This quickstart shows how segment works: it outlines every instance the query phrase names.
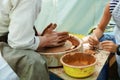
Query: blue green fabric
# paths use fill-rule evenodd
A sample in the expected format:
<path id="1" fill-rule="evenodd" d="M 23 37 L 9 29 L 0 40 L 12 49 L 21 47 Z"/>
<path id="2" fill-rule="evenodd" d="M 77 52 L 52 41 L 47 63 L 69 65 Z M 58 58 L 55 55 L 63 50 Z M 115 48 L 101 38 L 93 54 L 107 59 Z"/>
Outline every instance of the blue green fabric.
<path id="1" fill-rule="evenodd" d="M 54 22 L 52 23 L 57 23 L 58 26 L 56 30 L 59 31 L 68 31 L 74 33 L 87 35 L 88 32 L 90 28 L 94 27 L 94 26 L 98 25 L 104 10 L 105 5 L 108 3 L 108 0 L 88 0 L 90 1 L 82 0 L 43 0 L 42 4 L 42 8 L 37 20 L 36 21 L 35 25 L 36 25 L 38 31 L 43 31 L 43 30 L 49 23 Z"/>

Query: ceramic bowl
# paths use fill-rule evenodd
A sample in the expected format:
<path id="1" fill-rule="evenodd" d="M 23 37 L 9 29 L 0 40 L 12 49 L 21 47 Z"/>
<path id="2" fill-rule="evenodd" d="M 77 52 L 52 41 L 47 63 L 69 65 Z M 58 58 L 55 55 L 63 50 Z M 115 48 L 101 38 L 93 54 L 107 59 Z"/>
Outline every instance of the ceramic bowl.
<path id="1" fill-rule="evenodd" d="M 61 62 L 60 61 L 61 56 L 62 56 L 67 53 L 74 52 L 82 51 L 82 47 L 81 40 L 79 38 L 72 35 L 70 35 L 70 38 L 66 41 L 65 45 L 57 47 L 51 48 L 45 48 L 43 51 L 39 52 L 39 53 L 45 57 L 47 61 L 48 67 L 57 67 L 62 66 Z"/>
<path id="2" fill-rule="evenodd" d="M 70 54 L 66 54 L 62 56 L 60 60 L 63 65 L 63 66 L 65 73 L 72 77 L 78 78 L 82 78 L 87 77 L 93 74 L 95 69 L 95 65 L 97 61 L 96 62 L 96 58 L 92 55 L 83 53 L 68 53 Z"/>

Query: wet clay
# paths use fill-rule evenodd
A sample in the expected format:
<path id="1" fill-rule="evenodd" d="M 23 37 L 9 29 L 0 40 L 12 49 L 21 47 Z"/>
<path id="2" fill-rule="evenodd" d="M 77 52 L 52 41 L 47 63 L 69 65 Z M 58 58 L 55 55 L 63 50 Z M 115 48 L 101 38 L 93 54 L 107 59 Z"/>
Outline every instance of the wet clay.
<path id="1" fill-rule="evenodd" d="M 54 47 L 50 48 L 46 48 L 41 51 L 41 52 L 46 53 L 52 53 L 63 52 L 71 50 L 77 47 L 80 43 L 78 40 L 71 36 L 65 43 L 63 46 Z"/>
<path id="2" fill-rule="evenodd" d="M 95 62 L 95 58 L 92 56 L 88 54 L 80 53 L 73 53 L 75 54 L 71 54 L 64 56 L 63 61 L 65 63 L 69 65 L 76 66 L 86 66 L 91 64 Z"/>
<path id="3" fill-rule="evenodd" d="M 95 55 L 96 54 L 95 50 L 87 49 L 84 51 L 87 55 L 88 54 Z"/>

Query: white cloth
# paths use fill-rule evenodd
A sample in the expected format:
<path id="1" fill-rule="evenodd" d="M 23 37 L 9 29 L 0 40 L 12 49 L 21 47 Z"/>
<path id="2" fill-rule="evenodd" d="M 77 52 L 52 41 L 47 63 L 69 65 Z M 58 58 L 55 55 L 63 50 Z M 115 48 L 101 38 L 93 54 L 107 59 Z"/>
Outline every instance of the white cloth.
<path id="1" fill-rule="evenodd" d="M 9 31 L 8 38 L 8 43 L 11 47 L 16 48 L 27 49 L 31 49 L 36 50 L 38 46 L 40 41 L 38 37 L 35 36 L 35 33 L 33 29 L 33 26 L 39 12 L 40 12 L 41 0 L 0 0 L 0 36 L 5 34 L 5 33 Z"/>
<path id="2" fill-rule="evenodd" d="M 7 63 L 3 58 L 1 55 L 1 51 L 0 54 L 0 80 L 19 80 L 19 78 L 16 74 Z"/>

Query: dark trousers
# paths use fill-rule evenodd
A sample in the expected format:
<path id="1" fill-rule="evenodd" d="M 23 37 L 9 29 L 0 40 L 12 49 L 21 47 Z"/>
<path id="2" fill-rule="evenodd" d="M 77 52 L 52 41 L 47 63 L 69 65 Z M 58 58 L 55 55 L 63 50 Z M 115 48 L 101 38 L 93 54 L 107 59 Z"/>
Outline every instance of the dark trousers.
<path id="1" fill-rule="evenodd" d="M 109 66 L 110 63 L 109 62 L 112 57 L 116 55 L 113 53 L 111 53 L 108 59 L 103 67 L 103 69 L 102 69 L 100 74 L 99 75 L 97 80 L 120 80 L 119 75 L 118 77 L 117 67 L 117 63 L 116 62 L 111 66 Z M 110 40 L 114 42 L 115 44 L 116 42 L 114 36 L 115 35 L 105 34 L 100 38 L 99 42 L 100 41 L 101 42 L 106 40 Z"/>

